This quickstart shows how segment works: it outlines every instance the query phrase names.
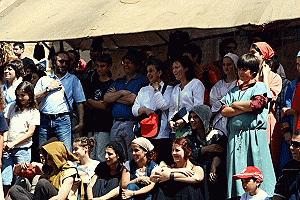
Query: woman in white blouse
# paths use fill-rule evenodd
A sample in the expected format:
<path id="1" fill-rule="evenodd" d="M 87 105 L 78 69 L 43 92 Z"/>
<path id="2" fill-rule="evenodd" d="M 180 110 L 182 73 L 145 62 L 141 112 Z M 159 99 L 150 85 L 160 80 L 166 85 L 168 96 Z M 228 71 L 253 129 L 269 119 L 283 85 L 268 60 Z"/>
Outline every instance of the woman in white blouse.
<path id="1" fill-rule="evenodd" d="M 211 109 L 215 116 L 213 122 L 214 127 L 220 130 L 226 135 L 227 135 L 227 118 L 222 116 L 220 113 L 220 108 L 221 110 L 222 105 L 220 101 L 231 89 L 237 85 L 237 62 L 239 58 L 236 54 L 230 53 L 229 53 L 224 56 L 223 61 L 223 71 L 225 75 L 225 78 L 217 82 L 212 88 L 210 94 L 210 101 Z"/>
<path id="2" fill-rule="evenodd" d="M 170 159 L 171 151 L 170 128 L 168 126 L 168 113 L 170 98 L 173 88 L 172 86 L 167 85 L 161 80 L 162 70 L 162 61 L 155 59 L 151 59 L 146 62 L 147 72 L 147 76 L 150 83 L 149 85 L 141 88 L 135 100 L 132 110 L 133 115 L 137 117 L 143 115 L 148 115 L 158 110 L 162 110 L 160 128 L 158 135 L 151 141 L 155 144 L 155 149 L 157 149 L 159 157 L 158 159 L 159 161 L 163 160 Z M 170 152 L 166 153 L 164 147 L 170 146 Z M 161 150 L 165 152 L 161 152 Z"/>
<path id="3" fill-rule="evenodd" d="M 195 66 L 188 56 L 182 56 L 174 61 L 172 66 L 172 70 L 175 77 L 180 83 L 175 86 L 172 92 L 170 104 L 169 115 L 169 123 L 170 127 L 174 130 L 183 127 L 188 121 L 188 114 L 184 117 L 175 121 L 171 119 L 174 117 L 174 116 L 180 109 L 185 108 L 188 113 L 194 106 L 199 105 L 203 105 L 205 88 L 201 81 L 195 78 L 194 70 Z"/>

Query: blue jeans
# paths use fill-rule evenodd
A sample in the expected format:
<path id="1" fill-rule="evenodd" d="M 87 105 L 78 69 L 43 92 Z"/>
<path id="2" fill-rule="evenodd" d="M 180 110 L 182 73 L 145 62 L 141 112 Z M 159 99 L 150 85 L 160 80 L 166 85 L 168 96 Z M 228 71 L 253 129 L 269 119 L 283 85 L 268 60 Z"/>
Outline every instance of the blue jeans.
<path id="1" fill-rule="evenodd" d="M 110 141 L 114 141 L 119 142 L 122 146 L 124 150 L 126 157 L 127 160 L 131 160 L 132 158 L 132 151 L 130 147 L 132 141 L 135 137 L 134 133 L 133 132 L 133 128 L 134 122 L 132 121 L 120 121 L 114 120 L 113 125 L 111 129 L 110 137 Z"/>
<path id="2" fill-rule="evenodd" d="M 98 160 L 102 162 L 104 162 L 106 161 L 105 156 L 105 149 L 106 145 L 110 142 L 110 133 L 108 132 L 89 132 L 88 135 L 88 137 L 94 137 L 96 144 L 91 154 L 92 158 Z"/>
<path id="3" fill-rule="evenodd" d="M 3 152 L 3 156 L 2 177 L 3 185 L 8 186 L 12 184 L 13 178 L 13 169 L 14 165 L 20 163 L 25 162 L 30 163 L 31 161 L 31 148 L 15 148 L 17 149 L 13 149 L 8 152 Z"/>
<path id="4" fill-rule="evenodd" d="M 68 114 L 58 117 L 54 119 L 50 119 L 47 115 L 41 114 L 41 121 L 39 131 L 39 146 L 42 146 L 46 141 L 52 137 L 57 137 L 60 141 L 64 142 L 64 143 L 69 151 L 72 151 L 72 143 L 71 124 L 71 120 L 69 115 Z"/>

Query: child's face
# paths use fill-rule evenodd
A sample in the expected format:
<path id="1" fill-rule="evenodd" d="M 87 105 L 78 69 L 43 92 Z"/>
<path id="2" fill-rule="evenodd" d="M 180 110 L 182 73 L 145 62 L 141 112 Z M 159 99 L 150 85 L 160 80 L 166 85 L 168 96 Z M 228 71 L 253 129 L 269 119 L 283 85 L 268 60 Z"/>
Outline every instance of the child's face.
<path id="1" fill-rule="evenodd" d="M 256 181 L 255 182 L 253 178 L 248 178 L 246 179 L 241 179 L 243 188 L 245 191 L 246 192 L 250 193 L 251 195 L 255 195 L 256 193 L 256 191 L 258 187 L 258 183 Z"/>
<path id="2" fill-rule="evenodd" d="M 30 98 L 28 94 L 22 91 L 17 91 L 16 98 L 18 98 L 21 104 L 21 105 L 25 106 L 28 105 L 29 101 Z"/>
<path id="3" fill-rule="evenodd" d="M 238 73 L 240 80 L 244 81 L 242 82 L 247 82 L 251 80 L 252 78 L 253 80 L 252 74 L 250 70 L 251 69 L 245 68 L 239 68 L 238 71 Z"/>

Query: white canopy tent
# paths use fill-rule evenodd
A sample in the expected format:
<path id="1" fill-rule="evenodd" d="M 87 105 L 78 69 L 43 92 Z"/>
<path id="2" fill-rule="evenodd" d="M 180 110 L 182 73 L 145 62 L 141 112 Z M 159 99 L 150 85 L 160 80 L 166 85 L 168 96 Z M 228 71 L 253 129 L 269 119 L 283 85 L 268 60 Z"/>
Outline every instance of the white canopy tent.
<path id="1" fill-rule="evenodd" d="M 24 42 L 65 40 L 89 38 L 97 36 L 104 36 L 105 44 L 108 48 L 113 48 L 131 45 L 136 46 L 148 44 L 155 45 L 164 43 L 167 39 L 171 29 L 188 29 L 192 38 L 202 37 L 234 31 L 238 28 L 242 28 L 264 27 L 275 22 L 294 20 L 300 18 L 300 0 L 237 0 L 217 1 L 203 0 L 199 1 L 193 0 L 84 0 L 74 0 L 70 1 L 60 0 L 0 0 L 0 41 L 20 41 Z M 83 42 L 79 39 L 79 43 Z"/>

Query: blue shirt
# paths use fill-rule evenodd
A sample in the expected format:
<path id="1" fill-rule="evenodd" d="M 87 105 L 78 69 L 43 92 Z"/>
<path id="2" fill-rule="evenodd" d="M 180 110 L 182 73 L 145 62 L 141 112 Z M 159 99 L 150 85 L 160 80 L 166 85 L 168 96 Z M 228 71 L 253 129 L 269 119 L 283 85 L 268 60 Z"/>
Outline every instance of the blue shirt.
<path id="1" fill-rule="evenodd" d="M 125 77 L 117 79 L 111 86 L 111 88 L 115 88 L 117 91 L 122 90 L 127 90 L 137 95 L 140 89 L 148 84 L 148 79 L 144 76 L 139 74 L 135 76 L 135 77 L 128 81 Z M 127 119 L 129 120 L 133 118 L 132 110 L 132 105 L 128 105 L 121 103 L 116 102 L 112 104 L 112 114 L 113 118 L 122 118 Z"/>
<path id="2" fill-rule="evenodd" d="M 40 107 L 40 111 L 45 114 L 55 114 L 67 112 L 70 112 L 70 109 L 64 96 L 64 91 L 65 89 L 65 92 L 67 96 L 70 106 L 72 106 L 74 101 L 77 103 L 85 102 L 85 98 L 82 86 L 79 79 L 74 75 L 69 73 L 68 73 L 63 76 L 64 77 L 59 78 L 55 75 L 53 74 L 46 76 L 40 78 L 35 87 L 35 94 L 37 94 L 41 92 L 46 90 L 46 86 L 47 88 L 53 80 L 57 80 L 61 82 L 63 86 L 64 90 L 57 90 L 50 92 L 41 102 Z"/>

